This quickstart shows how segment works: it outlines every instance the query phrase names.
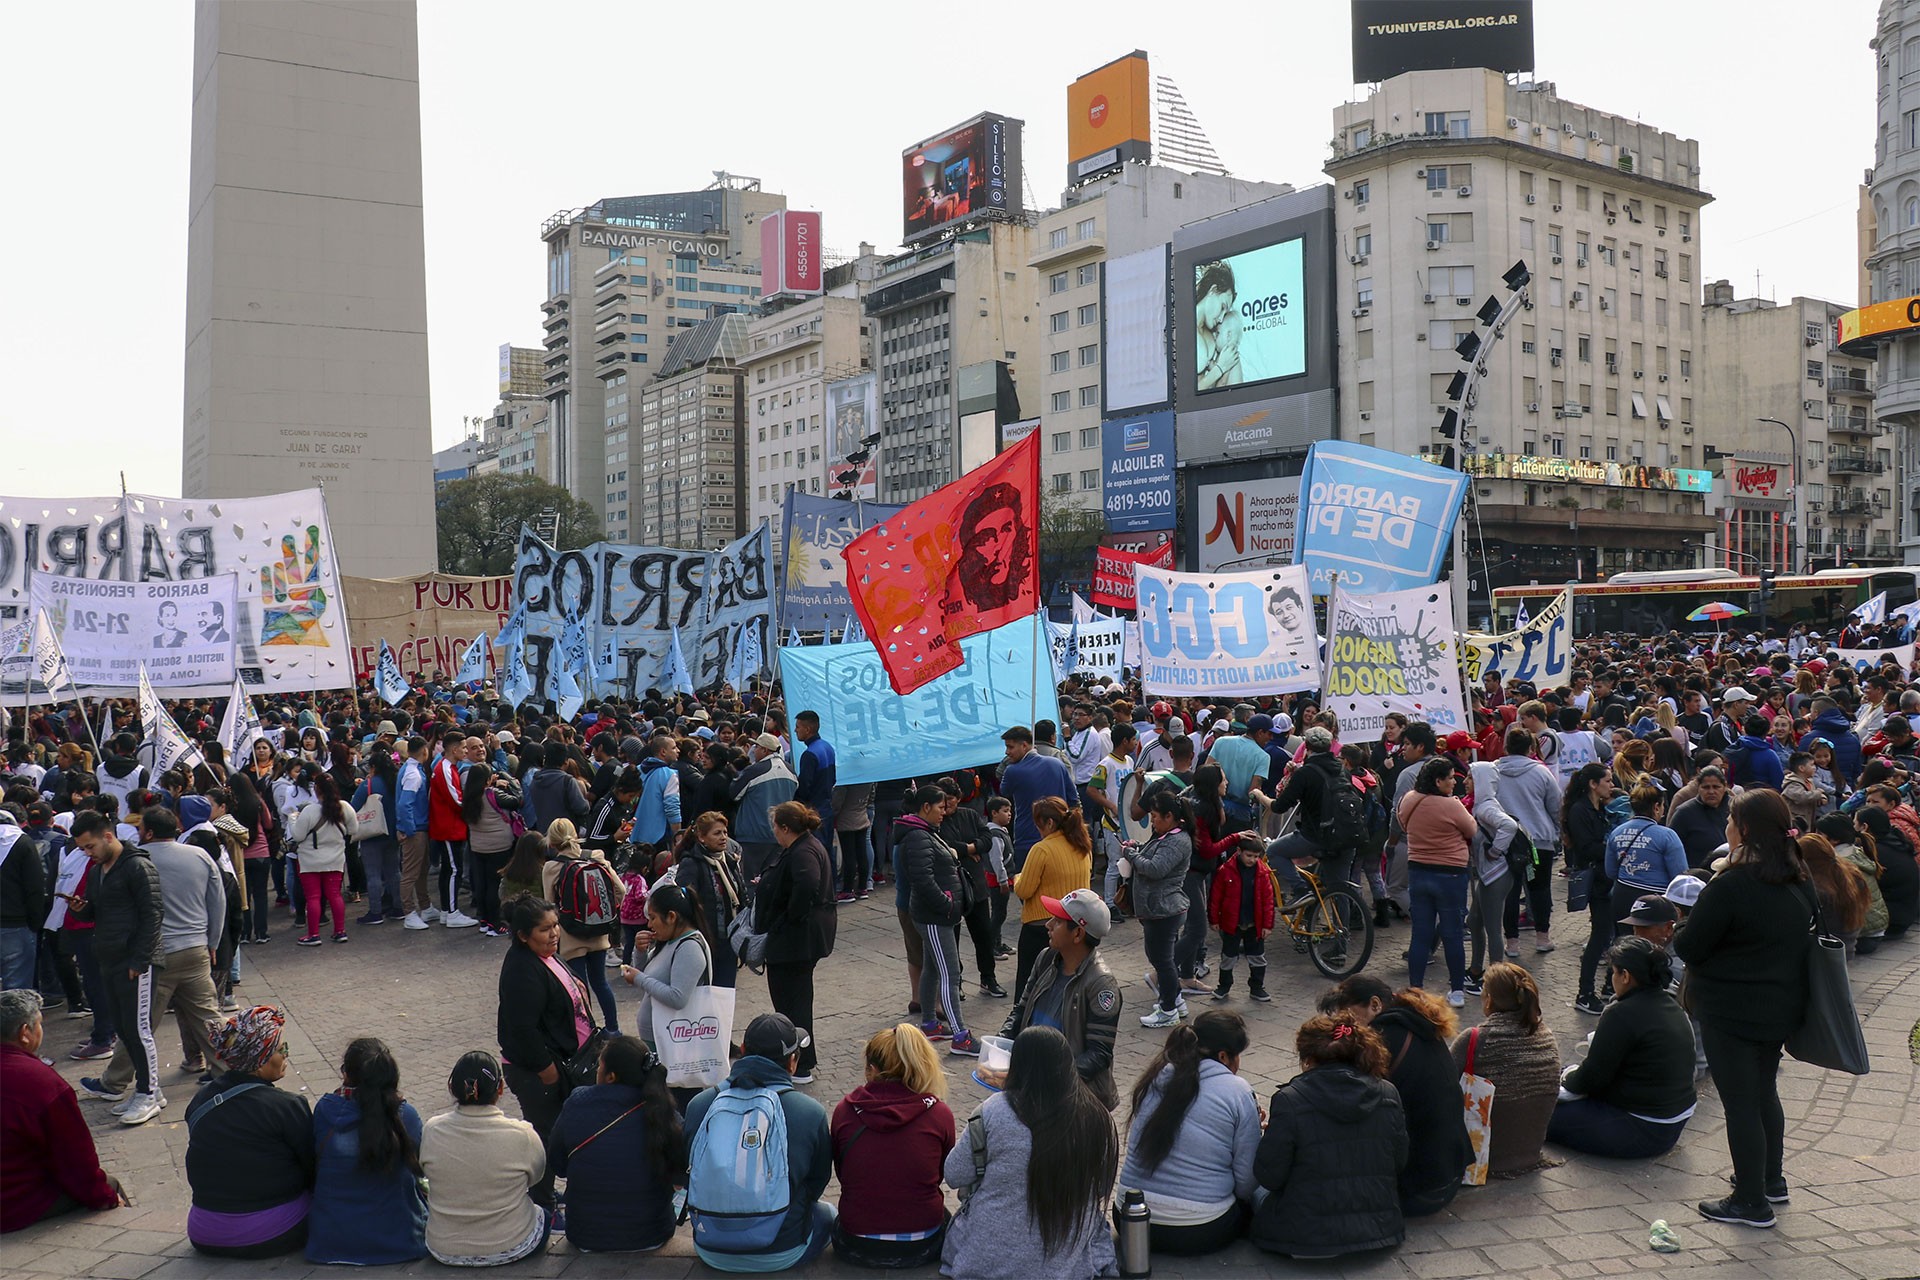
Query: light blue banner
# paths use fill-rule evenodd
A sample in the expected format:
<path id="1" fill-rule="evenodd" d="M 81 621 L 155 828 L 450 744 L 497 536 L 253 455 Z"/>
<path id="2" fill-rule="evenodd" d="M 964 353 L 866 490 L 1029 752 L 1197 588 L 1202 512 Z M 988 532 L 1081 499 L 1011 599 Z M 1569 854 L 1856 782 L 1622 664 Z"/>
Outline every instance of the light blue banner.
<path id="1" fill-rule="evenodd" d="M 1383 450 L 1345 442 L 1322 441 L 1310 448 L 1301 482 L 1296 562 L 1307 565 L 1312 594 L 1327 596 L 1337 575 L 1344 593 L 1377 594 L 1435 583 L 1450 552 L 1451 539 L 1469 481 L 1466 475 Z"/>
<path id="2" fill-rule="evenodd" d="M 1041 640 L 1039 615 L 961 640 L 964 664 L 903 697 L 894 693 L 872 642 L 782 647 L 780 661 L 786 705 L 793 713 L 811 709 L 820 715 L 820 735 L 835 748 L 839 782 L 844 784 L 936 775 L 948 769 L 996 763 L 1005 755 L 1001 732 L 1014 725 L 1031 725 L 1038 714 L 1051 715 L 1055 684 L 1049 652 Z"/>

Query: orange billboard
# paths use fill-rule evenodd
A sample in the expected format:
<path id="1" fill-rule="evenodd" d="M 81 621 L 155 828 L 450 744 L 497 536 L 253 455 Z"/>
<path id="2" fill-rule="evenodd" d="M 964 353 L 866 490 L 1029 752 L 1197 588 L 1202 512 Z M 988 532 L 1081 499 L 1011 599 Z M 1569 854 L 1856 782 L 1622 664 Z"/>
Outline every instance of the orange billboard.
<path id="1" fill-rule="evenodd" d="M 1076 185 L 1131 161 L 1147 162 L 1151 155 L 1152 102 L 1147 53 L 1137 50 L 1079 78 L 1068 87 L 1069 185 Z"/>
<path id="2" fill-rule="evenodd" d="M 1871 354 L 1879 340 L 1920 329 L 1920 295 L 1876 303 L 1844 314 L 1838 318 L 1837 329 L 1838 346 L 1849 354 Z"/>

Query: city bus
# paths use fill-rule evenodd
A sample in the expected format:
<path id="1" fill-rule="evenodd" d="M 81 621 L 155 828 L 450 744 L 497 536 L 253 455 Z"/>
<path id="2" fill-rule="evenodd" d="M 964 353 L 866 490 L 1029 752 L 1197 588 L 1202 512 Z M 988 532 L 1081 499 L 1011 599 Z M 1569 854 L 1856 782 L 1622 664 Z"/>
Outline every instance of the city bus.
<path id="1" fill-rule="evenodd" d="M 1702 605 L 1718 601 L 1744 607 L 1751 614 L 1719 625 L 1721 630 L 1757 632 L 1760 626 L 1759 579 L 1725 567 L 1693 570 L 1618 573 L 1603 582 L 1572 582 L 1575 636 L 1584 637 L 1611 632 L 1645 634 L 1713 629 L 1713 624 L 1687 622 L 1687 616 Z M 1889 611 L 1915 601 L 1917 569 L 1910 568 L 1824 570 L 1808 575 L 1780 575 L 1774 579 L 1774 593 L 1766 611 L 1768 628 L 1776 633 L 1803 622 L 1823 631 L 1835 630 L 1851 610 L 1881 591 L 1887 591 Z M 1534 584 L 1496 587 L 1491 595 L 1496 631 L 1511 630 L 1522 601 L 1531 617 L 1570 584 Z"/>

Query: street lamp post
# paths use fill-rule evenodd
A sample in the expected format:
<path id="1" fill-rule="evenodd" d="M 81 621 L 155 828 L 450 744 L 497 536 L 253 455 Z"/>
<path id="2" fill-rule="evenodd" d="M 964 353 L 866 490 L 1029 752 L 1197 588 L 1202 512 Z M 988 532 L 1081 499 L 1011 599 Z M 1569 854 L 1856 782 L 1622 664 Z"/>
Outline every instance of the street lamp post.
<path id="1" fill-rule="evenodd" d="M 1797 431 L 1787 422 L 1773 417 L 1759 417 L 1758 421 L 1775 425 L 1786 431 L 1790 442 L 1790 479 L 1792 486 L 1790 509 L 1793 527 L 1788 570 L 1798 573 L 1805 573 L 1805 544 L 1802 508 L 1801 462 Z"/>

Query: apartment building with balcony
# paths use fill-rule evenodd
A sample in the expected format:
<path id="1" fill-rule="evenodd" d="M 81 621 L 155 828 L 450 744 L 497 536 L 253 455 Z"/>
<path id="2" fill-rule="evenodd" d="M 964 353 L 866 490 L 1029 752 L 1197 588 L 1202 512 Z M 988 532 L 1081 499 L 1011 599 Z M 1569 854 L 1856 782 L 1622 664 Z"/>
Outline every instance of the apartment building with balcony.
<path id="1" fill-rule="evenodd" d="M 624 421 L 605 435 L 607 535 L 608 540 L 705 550 L 716 549 L 744 532 L 746 456 L 742 424 L 745 383 L 742 362 L 746 353 L 749 316 L 736 312 L 717 315 L 677 333 L 653 376 L 610 386 L 610 396 L 625 399 L 619 411 Z"/>
<path id="2" fill-rule="evenodd" d="M 1839 351 L 1836 324 L 1847 305 L 1797 296 L 1785 302 L 1737 297 L 1730 283 L 1722 280 L 1707 284 L 1702 310 L 1698 423 L 1705 441 L 1721 455 L 1711 510 L 1720 522 L 1715 543 L 1734 555 L 1714 554 L 1710 562 L 1738 569 L 1762 565 L 1780 570 L 1897 563 L 1899 557 L 1896 450 L 1892 430 L 1876 415 L 1875 359 Z M 1751 475 L 1779 467 L 1778 484 L 1740 484 L 1743 467 Z M 1788 497 L 1798 460 L 1799 507 Z"/>
<path id="3" fill-rule="evenodd" d="M 697 191 L 603 199 L 585 207 L 553 214 L 540 229 L 547 257 L 543 368 L 555 481 L 590 503 L 605 521 L 608 537 L 621 539 L 637 524 L 632 506 L 607 506 L 608 494 L 623 487 L 608 468 L 609 436 L 630 426 L 642 388 L 664 363 L 667 350 L 681 334 L 716 316 L 758 309 L 760 294 L 758 217 L 786 206 L 785 196 L 761 191 L 758 180 L 721 174 L 711 187 Z"/>
<path id="4" fill-rule="evenodd" d="M 1692 562 L 1683 542 L 1713 529 L 1701 489 L 1707 442 L 1697 423 L 1701 397 L 1694 361 L 1700 344 L 1697 297 L 1702 207 L 1712 199 L 1700 186 L 1699 144 L 1642 121 L 1564 100 L 1548 80 L 1512 80 L 1487 69 L 1408 72 L 1377 85 L 1365 100 L 1335 107 L 1328 173 L 1341 193 L 1336 203 L 1341 436 L 1400 453 L 1433 450 L 1462 336 L 1477 329 L 1476 312 L 1489 296 L 1506 297 L 1501 276 L 1518 260 L 1532 271 L 1529 300 L 1488 355 L 1462 463 L 1475 478 L 1474 538 L 1484 546 L 1493 584 L 1587 578 L 1613 569 L 1682 567 Z"/>

